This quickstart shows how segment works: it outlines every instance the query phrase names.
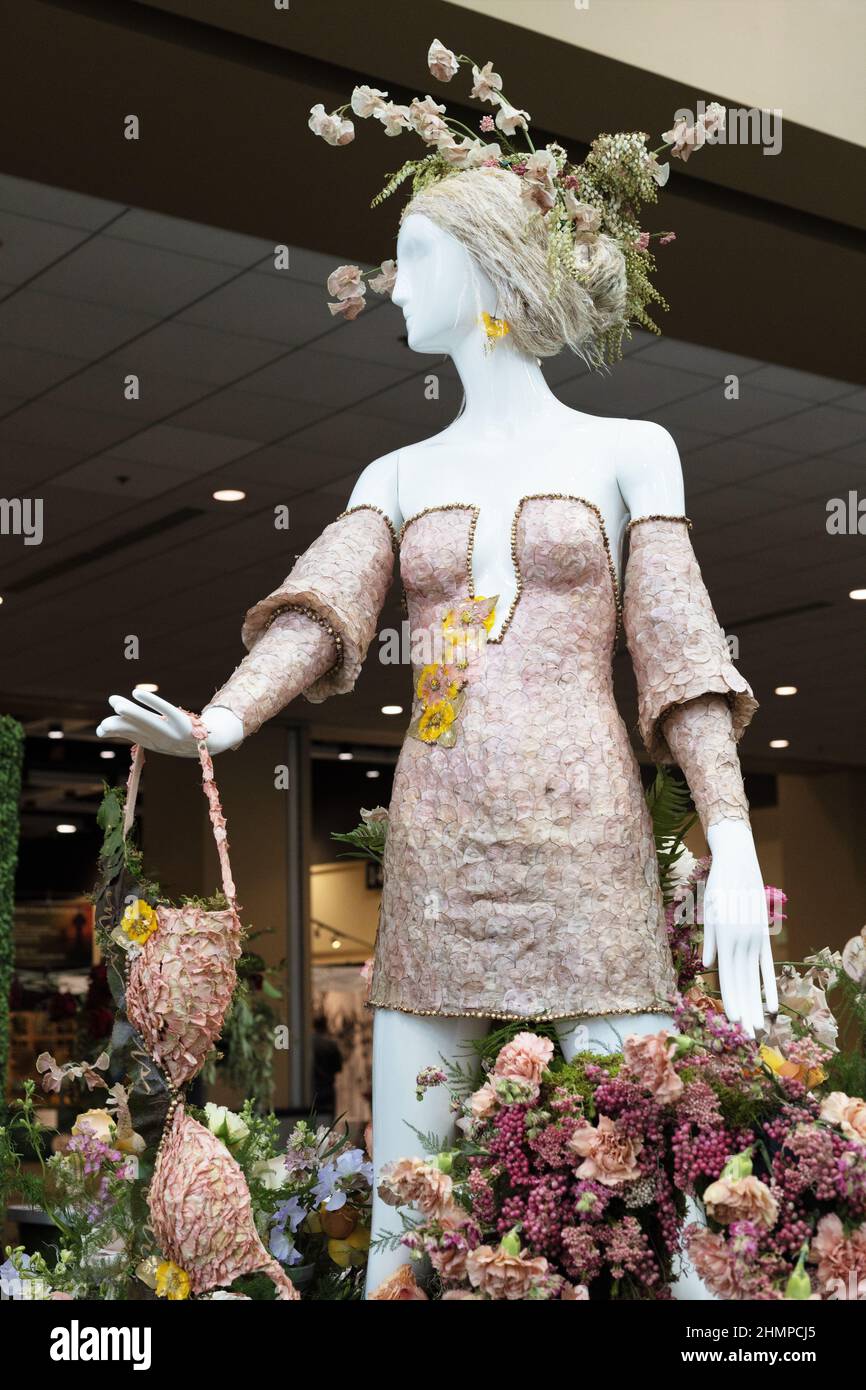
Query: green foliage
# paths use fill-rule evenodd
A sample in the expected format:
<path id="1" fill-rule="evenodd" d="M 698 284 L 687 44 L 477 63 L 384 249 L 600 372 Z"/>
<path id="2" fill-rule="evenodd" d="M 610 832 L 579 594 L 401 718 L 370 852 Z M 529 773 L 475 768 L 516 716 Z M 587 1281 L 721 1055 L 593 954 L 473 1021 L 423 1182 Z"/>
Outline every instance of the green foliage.
<path id="1" fill-rule="evenodd" d="M 597 1083 L 587 1078 L 586 1069 L 589 1065 L 602 1068 L 607 1071 L 611 1078 L 616 1077 L 623 1063 L 623 1055 L 618 1053 L 603 1055 L 587 1052 L 582 1052 L 575 1055 L 571 1062 L 566 1062 L 561 1058 L 552 1059 L 549 1073 L 553 1083 L 572 1094 L 579 1095 L 583 1102 L 585 1115 L 589 1118 L 593 1118 L 595 1114 L 594 1093 Z"/>
<path id="2" fill-rule="evenodd" d="M 665 906 L 672 900 L 675 867 L 685 848 L 684 838 L 696 820 L 686 783 L 665 768 L 658 767 L 654 783 L 647 789 L 646 798 L 651 817 L 658 861 L 660 883 Z"/>
<path id="3" fill-rule="evenodd" d="M 842 1091 L 851 1096 L 866 1097 L 866 984 L 856 982 L 843 970 L 836 973 L 835 979 L 830 987 L 834 993 L 832 1008 L 840 1026 L 840 1036 L 846 1040 L 848 1045 L 832 1056 L 827 1065 L 829 1089 Z"/>
<path id="4" fill-rule="evenodd" d="M 349 843 L 354 849 L 339 856 L 363 859 L 370 859 L 379 864 L 383 862 L 384 851 L 388 826 L 387 820 L 376 820 L 369 823 L 363 822 L 350 832 L 346 833 L 331 832 L 331 837 L 334 841 Z"/>
<path id="5" fill-rule="evenodd" d="M 12 716 L 2 715 L 0 719 L 0 1109 L 5 1095 L 9 1041 L 9 999 L 14 959 L 13 921 L 14 911 L 14 885 L 17 862 L 19 830 L 19 802 L 24 741 L 24 729 Z"/>

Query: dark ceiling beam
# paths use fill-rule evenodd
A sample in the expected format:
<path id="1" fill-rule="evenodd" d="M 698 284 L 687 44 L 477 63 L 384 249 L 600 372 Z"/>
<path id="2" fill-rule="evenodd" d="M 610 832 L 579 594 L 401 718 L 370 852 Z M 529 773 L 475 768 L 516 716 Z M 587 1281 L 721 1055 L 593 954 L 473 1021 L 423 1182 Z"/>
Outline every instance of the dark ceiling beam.
<path id="1" fill-rule="evenodd" d="M 578 155 L 598 129 L 666 128 L 675 109 L 700 95 L 682 84 L 436 0 L 417 6 L 401 0 L 292 0 L 289 12 L 243 0 L 28 0 L 0 0 L 4 34 L 0 171 L 118 201 L 371 263 L 392 253 L 400 201 L 369 211 L 369 199 L 416 143 L 409 137 L 388 141 L 362 123 L 351 149 L 331 149 L 308 133 L 305 122 L 312 103 L 341 104 L 357 79 L 386 85 L 397 100 L 430 88 L 424 56 L 433 33 L 484 60 L 494 56 L 543 138 L 556 136 Z M 756 146 L 715 147 L 674 172 L 655 221 L 679 236 L 662 260 L 657 283 L 674 306 L 661 325 L 674 336 L 845 380 L 864 381 L 858 318 L 844 306 L 863 302 L 862 207 L 866 152 L 856 146 L 786 122 L 782 154 L 766 158 Z M 123 140 L 122 118 L 133 111 L 142 121 L 140 142 Z M 466 82 L 446 93 L 453 108 Z"/>

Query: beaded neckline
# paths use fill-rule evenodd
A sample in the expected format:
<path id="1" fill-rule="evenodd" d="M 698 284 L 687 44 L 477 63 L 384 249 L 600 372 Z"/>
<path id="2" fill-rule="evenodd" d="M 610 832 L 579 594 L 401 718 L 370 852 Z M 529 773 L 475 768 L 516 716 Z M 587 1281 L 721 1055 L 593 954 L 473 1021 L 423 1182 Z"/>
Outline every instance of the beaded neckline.
<path id="1" fill-rule="evenodd" d="M 517 532 L 523 508 L 529 501 L 566 501 L 578 503 L 591 512 L 597 522 L 605 552 L 612 585 L 616 616 L 615 645 L 622 621 L 622 607 L 619 583 L 613 561 L 611 549 L 602 514 L 596 504 L 580 496 L 562 493 L 539 493 L 524 495 L 518 500 L 512 518 L 510 530 L 512 564 L 516 582 L 515 593 L 499 633 L 488 638 L 488 645 L 501 643 L 513 619 L 522 595 L 523 583 L 517 551 Z M 475 597 L 473 562 L 475 533 L 481 509 L 478 505 L 453 502 L 427 507 L 412 515 L 404 522 L 398 536 L 398 544 L 401 545 L 408 527 L 423 516 L 440 511 L 458 510 L 471 513 L 466 559 L 466 568 L 469 597 Z"/>

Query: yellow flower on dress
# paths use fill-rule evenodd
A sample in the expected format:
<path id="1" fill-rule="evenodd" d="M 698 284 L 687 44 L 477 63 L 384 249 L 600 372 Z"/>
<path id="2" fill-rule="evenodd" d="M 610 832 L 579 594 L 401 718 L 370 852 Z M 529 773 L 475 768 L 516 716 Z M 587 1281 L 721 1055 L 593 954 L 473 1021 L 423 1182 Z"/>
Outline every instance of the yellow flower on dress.
<path id="1" fill-rule="evenodd" d="M 785 1058 L 779 1050 L 763 1044 L 760 1048 L 760 1055 L 764 1063 L 773 1074 L 784 1078 L 797 1080 L 810 1090 L 822 1084 L 826 1079 L 826 1072 L 820 1067 L 810 1068 L 803 1064 L 796 1063 Z"/>
<path id="2" fill-rule="evenodd" d="M 137 945 L 143 945 L 158 927 L 158 917 L 154 908 L 144 900 L 137 899 L 125 908 L 121 921 L 121 929 L 128 938 Z"/>
<path id="3" fill-rule="evenodd" d="M 495 623 L 495 607 L 498 596 L 491 598 L 477 595 L 466 599 L 455 608 L 448 611 L 443 618 L 443 632 L 447 636 L 453 633 L 461 633 L 468 629 L 482 627 L 488 634 Z"/>
<path id="4" fill-rule="evenodd" d="M 510 332 L 510 326 L 506 320 L 493 317 L 488 312 L 484 311 L 481 316 L 481 319 L 488 338 L 494 340 L 500 339 Z"/>
<path id="5" fill-rule="evenodd" d="M 190 1290 L 190 1282 L 188 1274 L 172 1261 L 164 1261 L 157 1266 L 156 1273 L 156 1292 L 158 1296 L 166 1298 L 170 1301 L 186 1300 L 189 1296 Z"/>
<path id="6" fill-rule="evenodd" d="M 435 742 L 448 732 L 456 716 L 456 712 L 452 703 L 444 698 L 431 703 L 420 717 L 418 729 L 419 737 L 423 742 Z"/>
<path id="7" fill-rule="evenodd" d="M 456 672 L 443 663 L 431 663 L 423 667 L 418 678 L 416 689 L 418 697 L 427 705 L 441 699 L 452 701 L 462 687 Z"/>

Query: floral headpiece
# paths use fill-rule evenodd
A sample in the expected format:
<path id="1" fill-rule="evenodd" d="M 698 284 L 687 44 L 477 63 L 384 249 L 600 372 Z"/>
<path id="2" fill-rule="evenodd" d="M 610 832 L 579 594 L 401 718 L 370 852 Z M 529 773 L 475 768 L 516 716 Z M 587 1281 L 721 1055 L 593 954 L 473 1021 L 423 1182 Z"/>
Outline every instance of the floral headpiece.
<path id="1" fill-rule="evenodd" d="M 437 81 L 450 82 L 462 65 L 471 65 L 473 82 L 469 98 L 490 104 L 496 113 L 481 116 L 479 136 L 428 95 L 402 106 L 388 99 L 387 93 L 366 85 L 356 86 L 349 102 L 328 114 L 320 102 L 310 110 L 309 129 L 332 145 L 346 145 L 354 139 L 354 123 L 346 114 L 378 120 L 389 138 L 412 129 L 430 149 L 423 157 L 406 161 L 370 204 L 375 207 L 411 177 L 413 195 L 464 170 L 487 167 L 509 169 L 522 180 L 521 191 L 531 213 L 543 219 L 547 227 L 552 287 L 564 273 L 580 283 L 586 272 L 587 250 L 602 232 L 614 240 L 622 251 L 626 270 L 626 298 L 623 319 L 607 334 L 601 348 L 608 361 L 618 358 L 631 321 L 655 333 L 661 332 L 648 314 L 650 304 L 669 307 L 650 279 L 657 266 L 649 244 L 656 239 L 661 246 L 675 240 L 675 232 L 645 232 L 638 222 L 639 205 L 657 203 L 657 190 L 668 181 L 670 166 L 657 158 L 664 150 L 685 162 L 692 152 L 724 131 L 725 109 L 715 102 L 702 106 L 693 126 L 679 116 L 656 150 L 647 149 L 648 136 L 641 132 L 598 135 L 582 164 L 575 164 L 558 142 L 536 151 L 529 131 L 530 113 L 511 104 L 504 94 L 502 79 L 488 60 L 481 68 L 469 57 L 453 53 L 435 39 L 428 53 L 428 68 Z M 331 313 L 352 320 L 364 309 L 367 284 L 377 293 L 390 294 L 396 278 L 396 262 L 387 259 L 376 272 L 363 272 L 356 266 L 341 266 L 327 280 Z M 526 148 L 517 148 L 514 142 L 519 134 Z"/>

